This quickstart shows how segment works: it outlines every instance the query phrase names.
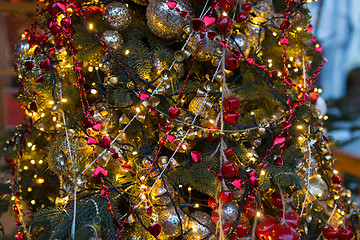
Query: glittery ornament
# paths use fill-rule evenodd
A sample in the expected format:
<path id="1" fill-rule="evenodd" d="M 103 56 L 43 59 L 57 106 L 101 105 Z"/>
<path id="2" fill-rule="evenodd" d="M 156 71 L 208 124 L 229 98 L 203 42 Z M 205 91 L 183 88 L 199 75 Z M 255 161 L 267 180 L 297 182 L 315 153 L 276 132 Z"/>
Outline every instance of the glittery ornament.
<path id="1" fill-rule="evenodd" d="M 247 36 L 244 34 L 240 32 L 239 32 L 231 35 L 228 42 L 228 46 L 229 46 L 234 50 L 236 50 L 240 52 L 246 58 L 250 52 L 251 46 L 250 42 Z"/>
<path id="2" fill-rule="evenodd" d="M 208 119 L 213 116 L 215 115 L 215 110 L 211 107 L 213 107 L 213 105 L 210 101 L 209 102 L 210 98 L 206 98 L 204 102 L 204 97 L 196 97 L 192 99 L 189 105 L 188 110 L 195 115 L 197 115 L 197 114 L 206 119 Z"/>
<path id="3" fill-rule="evenodd" d="M 123 39 L 121 35 L 116 31 L 112 30 L 104 32 L 102 37 L 101 38 L 101 39 L 107 46 L 109 48 L 112 50 L 117 51 L 121 49 L 123 44 Z"/>
<path id="4" fill-rule="evenodd" d="M 197 60 L 202 61 L 210 61 L 215 53 L 215 51 L 220 45 L 219 41 L 209 39 L 208 35 L 201 37 L 201 33 L 197 32 L 192 34 L 188 43 L 188 48 L 191 49 L 193 55 L 196 54 L 197 58 Z"/>
<path id="5" fill-rule="evenodd" d="M 326 183 L 321 177 L 322 176 L 315 175 L 314 176 L 310 178 L 309 183 L 308 189 L 310 193 L 314 195 L 315 196 L 323 195 L 328 189 L 328 187 Z"/>
<path id="6" fill-rule="evenodd" d="M 256 46 L 258 46 L 264 40 L 265 34 L 265 30 L 260 25 L 260 23 L 264 22 L 267 20 L 259 17 L 257 17 L 252 19 L 252 23 L 249 23 L 246 30 L 245 29 L 245 33 L 249 38 L 251 45 Z M 257 23 L 258 24 L 253 24 L 253 23 Z"/>
<path id="7" fill-rule="evenodd" d="M 204 212 L 197 211 L 191 214 L 191 216 L 195 218 L 197 221 L 191 218 L 189 218 L 188 228 L 190 231 L 184 236 L 186 240 L 203 239 L 206 237 L 212 232 L 214 231 L 215 225 L 212 221 L 210 215 Z M 197 223 L 198 220 L 201 224 Z"/>
<path id="8" fill-rule="evenodd" d="M 238 216 L 239 210 L 239 209 L 236 203 L 232 202 L 228 202 L 230 203 L 224 203 L 222 207 L 222 211 L 223 215 L 222 218 L 223 220 L 228 222 L 231 224 L 233 224 L 236 220 Z"/>
<path id="9" fill-rule="evenodd" d="M 20 40 L 16 45 L 14 51 L 14 60 L 17 62 L 21 56 L 24 56 L 25 52 L 29 50 L 30 46 L 27 40 L 23 39 L 24 40 Z"/>
<path id="10" fill-rule="evenodd" d="M 170 183 L 166 183 L 166 188 L 165 185 L 162 180 L 158 180 L 155 185 L 150 195 L 152 203 L 158 205 L 167 205 L 171 203 L 171 198 L 170 200 L 169 194 L 174 200 L 175 196 L 175 192 L 173 188 Z"/>
<path id="11" fill-rule="evenodd" d="M 180 208 L 175 209 L 175 207 L 171 206 L 165 208 L 160 210 L 159 222 L 162 228 L 161 230 L 160 239 L 168 239 L 170 238 L 179 236 L 181 233 L 181 229 L 180 224 L 182 225 L 183 231 L 188 222 L 188 217 L 184 214 Z M 176 212 L 177 209 L 178 215 Z"/>
<path id="12" fill-rule="evenodd" d="M 103 17 L 105 21 L 106 22 L 113 28 L 118 30 L 122 30 L 126 29 L 129 25 L 132 19 L 132 14 L 127 4 L 118 2 L 114 2 L 105 6 Z"/>
<path id="13" fill-rule="evenodd" d="M 181 16 L 181 12 L 185 12 L 192 17 L 192 11 L 191 6 L 189 2 L 184 0 L 176 0 L 176 2 L 171 2 L 176 4 L 177 9 L 171 8 L 166 0 L 151 0 L 149 6 L 148 4 L 146 15 L 147 19 L 147 23 L 152 32 L 156 35 L 162 38 L 167 39 L 171 39 L 178 38 L 182 32 L 182 28 L 190 21 L 185 17 Z"/>

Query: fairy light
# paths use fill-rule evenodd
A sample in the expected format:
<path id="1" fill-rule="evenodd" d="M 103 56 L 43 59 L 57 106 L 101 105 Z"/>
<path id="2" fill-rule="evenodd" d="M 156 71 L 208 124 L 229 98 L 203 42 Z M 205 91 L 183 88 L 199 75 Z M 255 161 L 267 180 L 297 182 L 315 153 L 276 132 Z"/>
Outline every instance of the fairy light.
<path id="1" fill-rule="evenodd" d="M 145 176 L 143 176 L 139 179 L 142 181 L 146 180 L 145 179 Z"/>
<path id="2" fill-rule="evenodd" d="M 297 125 L 297 129 L 302 130 L 304 128 L 303 125 Z"/>
<path id="3" fill-rule="evenodd" d="M 44 131 L 44 128 L 42 127 L 38 130 L 43 131 Z"/>
<path id="4" fill-rule="evenodd" d="M 37 115 L 35 111 L 32 115 L 35 116 Z"/>
<path id="5" fill-rule="evenodd" d="M 288 59 L 292 62 L 294 59 L 295 58 L 291 57 Z"/>
<path id="6" fill-rule="evenodd" d="M 130 51 L 131 50 L 127 49 L 126 48 L 125 53 L 126 56 L 129 55 Z"/>
<path id="7" fill-rule="evenodd" d="M 55 116 L 51 119 L 55 122 L 57 121 L 57 118 Z"/>
<path id="8" fill-rule="evenodd" d="M 291 64 L 288 64 L 287 67 L 290 68 L 291 68 Z"/>
<path id="9" fill-rule="evenodd" d="M 30 112 L 29 111 L 28 116 L 32 117 L 32 113 Z"/>
<path id="10" fill-rule="evenodd" d="M 180 188 L 181 188 L 184 186 L 182 185 L 177 186 Z"/>
<path id="11" fill-rule="evenodd" d="M 197 202 L 194 206 L 195 208 L 199 208 L 199 204 Z"/>
<path id="12" fill-rule="evenodd" d="M 181 147 L 185 152 L 187 149 L 187 144 L 182 144 Z"/>
<path id="13" fill-rule="evenodd" d="M 32 145 L 31 141 L 30 143 L 29 141 L 27 144 L 28 147 L 31 147 Z"/>
<path id="14" fill-rule="evenodd" d="M 90 91 L 92 95 L 93 93 L 93 95 L 97 94 L 97 90 L 96 89 L 92 89 Z"/>
<path id="15" fill-rule="evenodd" d="M 24 170 L 28 170 L 28 166 L 24 166 L 23 168 Z"/>
<path id="16" fill-rule="evenodd" d="M 209 121 L 212 125 L 215 121 L 213 119 L 210 119 Z"/>
<path id="17" fill-rule="evenodd" d="M 11 199 L 13 202 L 15 200 L 15 196 L 12 196 Z"/>
<path id="18" fill-rule="evenodd" d="M 304 137 L 300 136 L 298 138 L 299 141 L 303 141 L 304 139 Z"/>
<path id="19" fill-rule="evenodd" d="M 138 154 L 138 152 L 137 151 L 133 151 L 132 153 L 134 156 Z"/>
<path id="20" fill-rule="evenodd" d="M 146 189 L 146 185 L 142 184 L 141 187 L 141 189 Z"/>
<path id="21" fill-rule="evenodd" d="M 34 165 L 36 163 L 35 160 L 31 160 L 30 163 Z"/>
<path id="22" fill-rule="evenodd" d="M 253 112 L 250 113 L 252 117 L 253 116 L 256 114 Z"/>
<path id="23" fill-rule="evenodd" d="M 294 72 L 298 72 L 299 70 L 300 69 L 296 68 L 295 67 Z"/>
<path id="24" fill-rule="evenodd" d="M 42 117 L 46 116 L 45 115 L 45 113 L 43 113 L 39 116 Z"/>
<path id="25" fill-rule="evenodd" d="M 33 145 L 31 148 L 32 151 L 34 151 L 36 147 L 36 145 Z"/>
<path id="26" fill-rule="evenodd" d="M 59 122 L 57 125 L 56 123 L 56 127 L 59 128 L 62 126 Z"/>
<path id="27" fill-rule="evenodd" d="M 188 191 L 191 192 L 192 190 L 192 188 L 190 187 L 188 187 Z"/>
<path id="28" fill-rule="evenodd" d="M 265 175 L 267 173 L 263 170 L 261 170 L 260 175 Z"/>
<path id="29" fill-rule="evenodd" d="M 39 160 L 38 163 L 41 164 L 43 163 L 43 160 Z"/>
<path id="30" fill-rule="evenodd" d="M 135 108 L 135 109 L 137 113 L 140 113 L 141 111 L 142 110 L 138 107 Z"/>
<path id="31" fill-rule="evenodd" d="M 302 31 L 302 28 L 301 27 L 297 27 L 296 30 L 298 31 Z"/>
<path id="32" fill-rule="evenodd" d="M 258 218 L 261 217 L 261 212 L 259 211 L 257 211 L 256 215 Z"/>
<path id="33" fill-rule="evenodd" d="M 53 105 L 54 103 L 53 99 L 52 101 L 51 99 L 49 102 L 50 105 Z"/>
<path id="34" fill-rule="evenodd" d="M 32 190 L 31 186 L 30 188 L 29 186 L 27 189 L 28 192 L 31 192 Z"/>
<path id="35" fill-rule="evenodd" d="M 227 13 L 225 12 L 222 13 L 223 16 L 227 16 Z"/>
<path id="36" fill-rule="evenodd" d="M 66 103 L 67 101 L 68 100 L 64 98 L 62 99 L 61 100 L 62 103 Z"/>
<path id="37" fill-rule="evenodd" d="M 93 72 L 94 68 L 93 66 L 89 66 L 88 69 L 89 72 Z"/>
<path id="38" fill-rule="evenodd" d="M 45 180 L 42 178 L 37 178 L 36 181 L 37 184 L 43 184 Z"/>
<path id="39" fill-rule="evenodd" d="M 280 77 L 282 76 L 282 73 L 280 71 L 276 74 Z"/>
<path id="40" fill-rule="evenodd" d="M 324 120 L 328 120 L 328 116 L 326 115 L 324 116 L 323 117 Z"/>
<path id="41" fill-rule="evenodd" d="M 322 93 L 323 90 L 320 88 L 318 89 L 318 93 Z"/>
<path id="42" fill-rule="evenodd" d="M 338 172 L 335 168 L 333 171 L 334 174 L 338 174 Z"/>
<path id="43" fill-rule="evenodd" d="M 31 200 L 31 204 L 34 205 L 36 203 L 35 200 Z"/>
<path id="44" fill-rule="evenodd" d="M 272 32 L 272 35 L 276 37 L 277 35 L 277 33 L 276 32 Z"/>
<path id="45" fill-rule="evenodd" d="M 94 25 L 91 23 L 89 23 L 89 30 L 93 30 L 94 29 Z"/>

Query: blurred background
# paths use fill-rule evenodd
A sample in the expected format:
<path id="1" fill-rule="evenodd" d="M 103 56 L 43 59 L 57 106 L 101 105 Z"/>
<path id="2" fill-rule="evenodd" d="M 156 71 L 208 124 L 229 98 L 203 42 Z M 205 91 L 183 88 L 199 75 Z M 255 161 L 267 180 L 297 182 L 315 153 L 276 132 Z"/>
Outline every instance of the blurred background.
<path id="1" fill-rule="evenodd" d="M 313 17 L 312 23 L 314 36 L 319 40 L 324 54 L 328 62 L 324 66 L 317 84 L 318 99 L 317 104 L 321 111 L 326 111 L 325 124 L 328 134 L 332 136 L 339 141 L 339 146 L 335 154 L 339 160 L 336 167 L 343 179 L 345 186 L 352 191 L 354 201 L 360 204 L 360 84 L 360 0 L 321 0 L 315 1 L 307 0 Z M 13 70 L 15 47 L 27 27 L 31 24 L 36 12 L 36 0 L 0 0 L 0 130 L 18 125 L 22 121 L 23 115 L 19 104 L 16 100 L 17 91 L 17 79 Z M 0 231 L 9 231 L 13 226 L 13 219 L 7 220 L 9 216 L 3 216 L 0 220 Z M 0 174 L 0 181 L 4 181 L 10 177 Z M 6 163 L 1 159 L 1 164 Z"/>

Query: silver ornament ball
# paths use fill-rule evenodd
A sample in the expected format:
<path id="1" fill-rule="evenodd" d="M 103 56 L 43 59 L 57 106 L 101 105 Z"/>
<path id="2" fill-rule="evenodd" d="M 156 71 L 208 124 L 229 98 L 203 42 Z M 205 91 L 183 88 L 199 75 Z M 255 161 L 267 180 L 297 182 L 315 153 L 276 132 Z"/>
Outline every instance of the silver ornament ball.
<path id="1" fill-rule="evenodd" d="M 113 28 L 119 30 L 123 30 L 127 28 L 131 22 L 132 18 L 132 14 L 130 9 L 126 3 L 114 2 L 105 6 L 104 12 L 103 15 L 103 19 Z"/>
<path id="2" fill-rule="evenodd" d="M 154 204 L 159 205 L 167 205 L 171 203 L 171 198 L 170 200 L 169 194 L 174 200 L 175 195 L 173 187 L 169 184 L 171 183 L 166 183 L 166 188 L 165 185 L 162 180 L 158 180 L 155 185 L 150 195 L 152 200 L 150 201 Z"/>
<path id="3" fill-rule="evenodd" d="M 207 36 L 201 38 L 200 33 L 196 32 L 191 36 L 189 41 L 188 43 L 188 47 L 194 56 L 195 53 L 197 57 L 197 60 L 202 61 L 210 61 L 214 55 L 215 52 L 217 48 L 221 46 L 219 42 L 218 41 L 209 39 Z"/>
<path id="4" fill-rule="evenodd" d="M 112 30 L 108 31 L 105 31 L 102 36 L 101 39 L 107 46 L 109 48 L 112 50 L 117 51 L 121 49 L 123 44 L 123 39 L 121 35 L 116 31 Z"/>
<path id="5" fill-rule="evenodd" d="M 250 51 L 251 47 L 250 41 L 246 35 L 240 32 L 239 32 L 231 35 L 229 39 L 228 44 L 231 48 L 236 50 L 242 53 L 247 57 Z"/>
<path id="6" fill-rule="evenodd" d="M 167 39 L 173 39 L 181 36 L 183 26 L 190 22 L 187 18 L 180 15 L 181 12 L 187 12 L 192 17 L 192 11 L 191 6 L 189 2 L 185 0 L 176 0 L 176 7 L 181 11 L 177 11 L 174 7 L 174 9 L 170 9 L 167 0 L 151 0 L 147 8 L 146 16 L 148 25 L 151 31 L 156 35 L 162 38 Z"/>
<path id="7" fill-rule="evenodd" d="M 238 216 L 239 210 L 239 209 L 236 203 L 234 202 L 230 202 L 228 203 L 224 203 L 223 207 L 222 208 L 222 212 L 223 214 L 222 219 L 223 219 L 231 224 L 233 224 L 236 220 Z"/>
<path id="8" fill-rule="evenodd" d="M 191 214 L 191 216 L 195 218 L 197 221 L 191 218 L 189 218 L 188 227 L 189 233 L 184 236 L 186 240 L 202 239 L 206 237 L 212 232 L 213 232 L 215 228 L 215 224 L 212 221 L 210 215 L 204 212 L 197 211 Z M 199 221 L 200 223 L 196 222 Z"/>
<path id="9" fill-rule="evenodd" d="M 163 239 L 168 239 L 170 238 L 179 236 L 181 234 L 181 230 L 180 223 L 182 224 L 182 228 L 184 232 L 185 230 L 185 225 L 186 227 L 188 221 L 188 217 L 184 214 L 180 208 L 177 208 L 177 212 L 179 213 L 179 216 L 176 212 L 175 207 L 171 206 L 170 207 L 166 207 L 164 210 L 160 210 L 159 222 L 162 228 L 161 231 L 160 238 Z M 179 217 L 180 214 L 180 219 Z"/>

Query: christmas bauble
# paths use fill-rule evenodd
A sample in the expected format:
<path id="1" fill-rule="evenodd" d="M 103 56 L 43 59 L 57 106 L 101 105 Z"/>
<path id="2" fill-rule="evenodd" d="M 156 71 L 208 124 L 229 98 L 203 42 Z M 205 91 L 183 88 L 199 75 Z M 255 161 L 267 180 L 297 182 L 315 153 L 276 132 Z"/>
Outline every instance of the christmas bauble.
<path id="1" fill-rule="evenodd" d="M 218 6 L 221 10 L 231 10 L 234 6 L 235 1 L 233 0 L 220 0 Z"/>
<path id="2" fill-rule="evenodd" d="M 185 17 L 181 16 L 181 12 L 185 12 L 191 16 L 192 16 L 192 11 L 191 6 L 189 2 L 184 0 L 176 0 L 175 2 L 171 2 L 176 4 L 176 9 L 170 6 L 166 0 L 151 0 L 147 8 L 146 16 L 148 25 L 151 31 L 156 35 L 162 38 L 167 39 L 172 39 L 180 37 L 183 27 L 190 21 Z"/>
<path id="3" fill-rule="evenodd" d="M 316 101 L 315 107 L 318 111 L 319 110 L 320 113 L 323 117 L 327 112 L 327 106 L 326 102 L 323 98 L 319 96 Z"/>
<path id="4" fill-rule="evenodd" d="M 209 97 L 204 100 L 204 97 L 194 97 L 190 102 L 188 109 L 192 114 L 197 115 L 197 114 L 206 119 L 214 119 L 215 117 L 215 111 L 212 107 L 213 105 Z"/>
<path id="5" fill-rule="evenodd" d="M 223 220 L 228 222 L 231 224 L 232 224 L 236 221 L 239 214 L 239 209 L 236 203 L 232 202 L 228 202 L 230 203 L 224 203 L 222 207 L 222 214 L 223 212 L 222 218 Z"/>
<path id="6" fill-rule="evenodd" d="M 213 197 L 209 197 L 208 202 L 208 206 L 212 208 L 212 209 L 216 209 L 219 205 L 215 198 Z"/>
<path id="7" fill-rule="evenodd" d="M 107 23 L 113 28 L 118 30 L 122 30 L 126 29 L 129 25 L 132 19 L 132 14 L 130 9 L 126 3 L 117 2 L 113 2 L 107 5 L 106 5 L 104 10 L 103 17 L 106 23 Z"/>
<path id="8" fill-rule="evenodd" d="M 188 217 L 183 213 L 181 209 L 177 208 L 175 211 L 175 207 L 171 206 L 169 206 L 165 208 L 160 210 L 159 221 L 159 222 L 161 226 L 161 233 L 159 237 L 162 239 L 168 239 L 174 237 L 179 236 L 181 232 L 181 228 L 180 224 L 182 224 L 183 232 L 188 221 Z"/>
<path id="9" fill-rule="evenodd" d="M 290 226 L 296 228 L 299 226 L 300 222 L 300 218 L 299 214 L 295 211 L 291 210 L 291 211 L 285 213 L 285 223 Z M 282 209 L 278 214 L 279 222 L 283 222 L 284 216 Z"/>
<path id="10" fill-rule="evenodd" d="M 101 40 L 104 41 L 104 42 L 110 50 L 112 50 L 117 51 L 121 49 L 123 44 L 123 39 L 121 35 L 116 31 L 112 30 L 104 32 L 102 37 Z"/>
<path id="11" fill-rule="evenodd" d="M 239 169 L 236 163 L 232 161 L 230 161 L 226 163 L 222 166 L 221 171 L 225 177 L 231 178 L 236 176 L 239 172 Z"/>
<path id="12" fill-rule="evenodd" d="M 99 62 L 99 66 L 102 71 L 106 73 L 110 73 L 112 70 L 116 65 L 115 61 L 108 55 L 107 54 L 101 57 Z"/>
<path id="13" fill-rule="evenodd" d="M 227 16 L 221 16 L 219 17 L 218 17 L 216 21 L 218 28 L 220 32 L 228 32 L 232 29 L 233 25 L 233 22 L 231 18 Z"/>
<path id="14" fill-rule="evenodd" d="M 189 233 L 184 236 L 186 240 L 202 239 L 209 235 L 209 234 L 214 230 L 215 226 L 211 219 L 210 215 L 204 212 L 197 211 L 191 214 L 191 216 L 195 218 L 197 221 L 193 220 L 195 219 L 189 218 L 188 226 L 189 232 Z M 201 224 L 197 223 L 198 220 Z"/>
<path id="15" fill-rule="evenodd" d="M 30 46 L 27 40 L 23 39 L 24 40 L 20 40 L 15 46 L 14 53 L 14 60 L 17 61 L 18 61 L 20 57 L 24 55 L 27 50 L 29 50 Z"/>
<path id="16" fill-rule="evenodd" d="M 334 227 L 325 227 L 323 230 L 323 234 L 326 238 L 330 240 L 334 240 L 338 238 L 339 229 L 337 227 L 333 226 Z"/>
<path id="17" fill-rule="evenodd" d="M 247 29 L 246 28 L 245 33 L 249 38 L 250 42 L 252 46 L 258 46 L 264 40 L 265 34 L 265 30 L 260 26 L 260 22 L 261 23 L 266 21 L 266 19 L 259 17 L 255 17 L 257 18 L 252 18 L 252 22 L 255 22 L 259 24 L 256 24 L 249 23 Z"/>
<path id="18" fill-rule="evenodd" d="M 150 195 L 151 197 L 151 201 L 153 204 L 160 205 L 167 205 L 171 203 L 171 198 L 170 200 L 169 194 L 174 200 L 175 194 L 174 190 L 170 183 L 166 183 L 166 188 L 164 183 L 162 180 L 158 180 L 155 185 Z"/>
<path id="19" fill-rule="evenodd" d="M 271 228 L 275 225 L 277 224 L 277 220 L 273 217 L 269 215 L 265 215 L 260 221 L 256 227 L 255 234 L 261 239 L 268 240 L 268 237 L 270 233 Z"/>
<path id="20" fill-rule="evenodd" d="M 224 190 L 220 192 L 220 197 L 222 201 L 227 202 L 232 202 L 234 198 L 234 193 L 232 191 L 226 190 Z"/>
<path id="21" fill-rule="evenodd" d="M 341 240 L 348 240 L 353 238 L 354 234 L 353 230 L 348 227 L 344 229 L 342 228 L 343 229 L 339 229 L 338 235 L 338 239 Z"/>
<path id="22" fill-rule="evenodd" d="M 310 178 L 309 183 L 308 189 L 310 193 L 314 195 L 315 196 L 323 195 L 328 189 L 328 187 L 326 183 L 321 177 L 320 175 L 314 175 L 314 176 Z"/>
<path id="23" fill-rule="evenodd" d="M 233 111 L 235 112 L 225 112 L 224 115 L 224 122 L 230 124 L 236 124 L 240 116 L 240 113 L 237 111 Z"/>
<path id="24" fill-rule="evenodd" d="M 246 58 L 250 52 L 251 46 L 250 42 L 247 36 L 244 34 L 240 32 L 238 32 L 231 35 L 228 42 L 228 46 L 230 46 L 233 50 L 237 50 L 238 51 L 242 54 L 244 54 L 245 59 Z"/>
<path id="25" fill-rule="evenodd" d="M 279 223 L 275 225 L 270 229 L 269 239 L 274 240 L 299 240 L 299 236 L 296 230 L 291 227 L 290 227 L 285 224 L 283 225 Z"/>
<path id="26" fill-rule="evenodd" d="M 283 203 L 281 195 L 274 192 L 271 196 L 270 199 L 271 202 L 275 207 L 280 208 L 281 208 Z"/>
<path id="27" fill-rule="evenodd" d="M 210 61 L 213 57 L 216 50 L 220 45 L 219 41 L 209 39 L 207 35 L 202 37 L 200 32 L 196 32 L 192 34 L 188 43 L 188 47 L 191 51 L 193 55 L 196 54 L 197 60 L 202 61 Z"/>

